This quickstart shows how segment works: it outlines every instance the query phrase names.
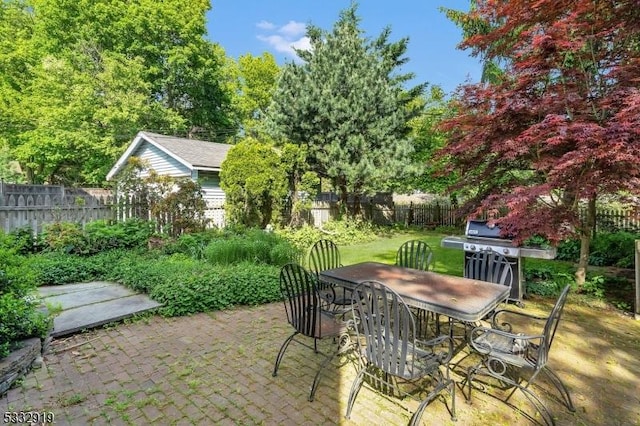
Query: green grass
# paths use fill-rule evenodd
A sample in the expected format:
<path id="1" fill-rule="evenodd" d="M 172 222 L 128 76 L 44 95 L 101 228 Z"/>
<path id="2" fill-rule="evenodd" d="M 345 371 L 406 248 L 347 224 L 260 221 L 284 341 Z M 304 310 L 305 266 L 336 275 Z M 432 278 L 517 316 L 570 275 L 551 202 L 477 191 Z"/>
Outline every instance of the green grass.
<path id="1" fill-rule="evenodd" d="M 371 242 L 353 245 L 348 245 L 340 246 L 341 261 L 343 265 L 348 265 L 368 261 L 373 261 L 390 264 L 395 263 L 396 250 L 406 241 L 413 239 L 419 239 L 425 241 L 432 249 L 434 253 L 434 271 L 451 275 L 463 276 L 463 260 L 464 252 L 461 250 L 442 248 L 440 244 L 442 239 L 448 235 L 431 231 L 407 231 L 396 233 L 387 237 L 381 237 Z"/>
<path id="2" fill-rule="evenodd" d="M 386 237 L 381 237 L 371 242 L 359 244 L 340 246 L 342 264 L 347 265 L 368 261 L 374 261 L 391 264 L 395 263 L 396 252 L 402 243 L 411 239 L 419 239 L 427 242 L 434 252 L 434 271 L 445 274 L 459 276 L 463 276 L 464 251 L 460 250 L 441 247 L 441 240 L 450 234 L 439 233 L 434 231 L 406 231 L 396 233 Z M 568 262 L 554 260 L 534 259 L 523 259 L 525 269 L 550 269 L 555 274 L 559 273 L 572 274 L 575 270 L 575 266 Z"/>

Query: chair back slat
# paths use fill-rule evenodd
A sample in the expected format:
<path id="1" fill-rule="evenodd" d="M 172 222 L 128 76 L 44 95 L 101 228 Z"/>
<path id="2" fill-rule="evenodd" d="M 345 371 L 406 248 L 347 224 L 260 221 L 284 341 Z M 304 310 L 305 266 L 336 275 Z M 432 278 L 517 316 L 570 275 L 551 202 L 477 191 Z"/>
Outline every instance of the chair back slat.
<path id="1" fill-rule="evenodd" d="M 308 267 L 317 274 L 322 271 L 335 268 L 341 266 L 339 249 L 335 243 L 330 240 L 322 239 L 318 241 L 311 247 L 308 258 Z"/>
<path id="2" fill-rule="evenodd" d="M 291 263 L 286 265 L 281 269 L 280 276 L 280 289 L 284 302 L 288 321 L 294 328 L 298 332 L 306 336 L 315 337 L 322 337 L 318 335 L 319 329 L 318 324 L 320 319 L 319 298 L 315 278 L 300 265 Z"/>
<path id="3" fill-rule="evenodd" d="M 470 255 L 465 264 L 465 277 L 504 285 L 511 287 L 515 279 L 514 269 L 511 264 L 505 256 L 492 250 L 481 250 Z"/>
<path id="4" fill-rule="evenodd" d="M 418 240 L 411 240 L 402 244 L 402 245 L 398 250 L 396 254 L 396 265 L 409 268 L 428 271 L 432 264 L 433 258 L 433 252 L 426 242 Z"/>
<path id="5" fill-rule="evenodd" d="M 415 341 L 414 337 L 415 325 L 413 317 L 408 307 L 398 294 L 381 283 L 376 281 L 367 281 L 359 285 L 352 294 L 352 308 L 355 320 L 359 325 L 357 333 L 365 338 L 364 355 L 368 361 L 383 372 L 397 376 L 406 377 L 411 375 L 414 370 L 415 350 Z"/>

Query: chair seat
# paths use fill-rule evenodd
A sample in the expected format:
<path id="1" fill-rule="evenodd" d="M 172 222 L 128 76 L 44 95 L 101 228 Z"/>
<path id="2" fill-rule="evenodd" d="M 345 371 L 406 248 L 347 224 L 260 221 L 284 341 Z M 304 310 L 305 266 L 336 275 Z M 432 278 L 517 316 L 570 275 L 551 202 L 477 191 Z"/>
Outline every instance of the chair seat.
<path id="1" fill-rule="evenodd" d="M 413 371 L 409 369 L 411 376 L 416 377 L 423 376 L 430 373 L 439 368 L 440 364 L 441 366 L 442 357 L 432 351 L 428 351 L 423 349 L 418 346 L 415 346 L 415 360 L 413 364 Z M 405 378 L 411 378 L 410 376 Z"/>
<path id="2" fill-rule="evenodd" d="M 535 368 L 536 363 L 537 345 L 529 344 L 525 347 L 517 338 L 491 333 L 486 333 L 473 340 L 477 347 L 487 348 L 487 356 L 500 359 L 506 363 L 520 368 L 527 367 Z"/>

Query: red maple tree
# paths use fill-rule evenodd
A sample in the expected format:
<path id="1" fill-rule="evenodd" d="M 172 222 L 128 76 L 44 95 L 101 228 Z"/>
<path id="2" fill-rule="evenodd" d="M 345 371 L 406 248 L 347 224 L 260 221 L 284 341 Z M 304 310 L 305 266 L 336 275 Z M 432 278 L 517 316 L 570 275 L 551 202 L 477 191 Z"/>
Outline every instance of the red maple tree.
<path id="1" fill-rule="evenodd" d="M 462 207 L 465 214 L 473 216 L 483 211 L 506 208 L 507 215 L 497 220 L 505 232 L 515 235 L 517 244 L 538 233 L 555 242 L 577 234 L 581 240 L 581 255 L 576 277 L 579 285 L 584 283 L 597 198 L 612 195 L 629 198 L 640 194 L 640 8 L 637 1 L 589 0 L 483 0 L 468 15 L 470 20 L 485 21 L 488 32 L 469 36 L 459 45 L 488 60 L 500 60 L 505 70 L 498 82 L 463 85 L 458 88 L 453 103 L 457 115 L 443 123 L 442 128 L 449 133 L 449 142 L 439 154 L 448 158 L 449 170 L 456 170 L 461 178 L 451 190 L 467 190 L 470 196 Z M 580 207 L 587 205 L 587 220 L 581 220 Z"/>

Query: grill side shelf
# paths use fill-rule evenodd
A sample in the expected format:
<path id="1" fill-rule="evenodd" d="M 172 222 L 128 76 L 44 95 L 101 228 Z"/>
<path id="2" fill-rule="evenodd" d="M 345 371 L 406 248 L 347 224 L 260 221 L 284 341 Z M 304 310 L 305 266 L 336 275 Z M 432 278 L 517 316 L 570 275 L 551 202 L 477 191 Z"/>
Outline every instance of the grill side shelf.
<path id="1" fill-rule="evenodd" d="M 466 242 L 466 239 L 464 238 L 453 236 L 449 236 L 451 237 L 446 237 L 441 240 L 441 247 L 446 248 L 450 248 L 462 250 L 465 242 Z"/>
<path id="2" fill-rule="evenodd" d="M 550 260 L 555 259 L 558 250 L 554 247 L 546 249 L 535 248 L 531 247 L 520 247 L 520 257 L 532 258 L 545 259 Z"/>

